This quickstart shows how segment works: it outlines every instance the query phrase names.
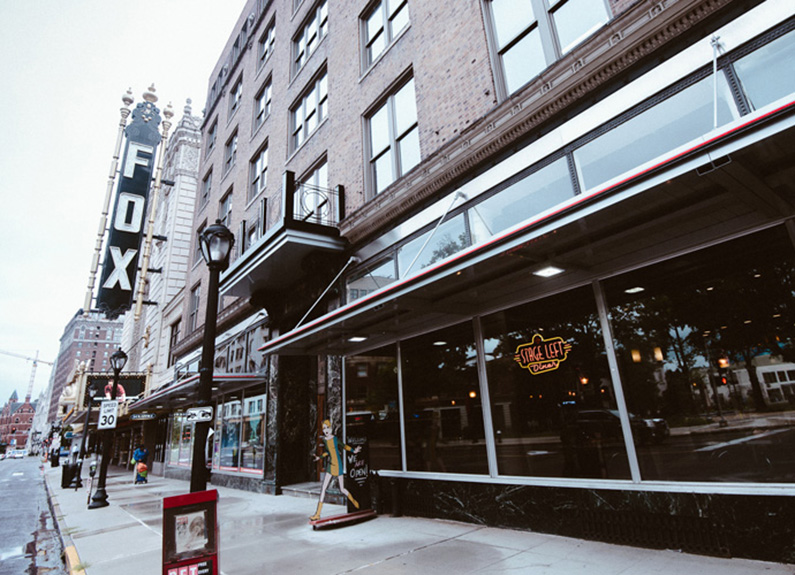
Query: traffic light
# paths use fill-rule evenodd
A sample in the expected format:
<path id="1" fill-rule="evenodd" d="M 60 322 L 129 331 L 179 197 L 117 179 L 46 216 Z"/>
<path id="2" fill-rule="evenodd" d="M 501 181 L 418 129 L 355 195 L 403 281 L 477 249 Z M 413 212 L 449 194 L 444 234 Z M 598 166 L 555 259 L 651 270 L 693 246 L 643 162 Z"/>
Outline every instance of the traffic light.
<path id="1" fill-rule="evenodd" d="M 725 373 L 720 375 L 719 377 L 720 385 L 728 385 L 728 378 L 726 374 Z"/>

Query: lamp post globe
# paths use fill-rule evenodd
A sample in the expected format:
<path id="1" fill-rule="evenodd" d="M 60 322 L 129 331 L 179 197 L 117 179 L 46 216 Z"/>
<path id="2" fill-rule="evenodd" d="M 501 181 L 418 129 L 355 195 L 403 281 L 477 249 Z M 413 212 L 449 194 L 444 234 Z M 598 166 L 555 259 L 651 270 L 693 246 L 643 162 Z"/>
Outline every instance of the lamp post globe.
<path id="1" fill-rule="evenodd" d="M 232 232 L 218 220 L 198 234 L 198 239 L 202 253 L 209 270 L 208 286 L 199 383 L 196 403 L 196 407 L 212 407 L 212 386 L 218 306 L 220 272 L 228 267 L 230 254 L 235 241 Z M 190 492 L 205 491 L 207 482 L 206 453 L 206 444 L 210 421 L 203 421 L 194 423 L 193 449 L 190 484 Z"/>
<path id="2" fill-rule="evenodd" d="M 108 506 L 107 495 L 105 487 L 107 472 L 112 445 L 115 435 L 115 429 L 107 429 L 103 431 L 102 448 L 102 455 L 100 467 L 100 471 L 97 488 L 88 507 L 91 509 Z M 110 356 L 109 360 L 113 371 L 113 385 L 111 388 L 111 401 L 115 401 L 117 393 L 120 372 L 126 364 L 127 356 L 120 348 Z"/>

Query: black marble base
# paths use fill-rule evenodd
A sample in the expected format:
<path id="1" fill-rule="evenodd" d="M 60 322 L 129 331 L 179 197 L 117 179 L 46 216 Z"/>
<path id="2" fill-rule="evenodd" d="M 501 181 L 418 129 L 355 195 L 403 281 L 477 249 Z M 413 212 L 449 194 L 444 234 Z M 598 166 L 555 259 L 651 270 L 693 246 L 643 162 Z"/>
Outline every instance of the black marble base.
<path id="1" fill-rule="evenodd" d="M 518 486 L 378 477 L 379 510 L 396 514 L 450 519 L 482 525 L 535 531 L 572 537 L 652 548 L 667 548 L 702 554 L 737 557 L 795 564 L 795 501 L 792 497 L 607 490 L 553 487 Z"/>

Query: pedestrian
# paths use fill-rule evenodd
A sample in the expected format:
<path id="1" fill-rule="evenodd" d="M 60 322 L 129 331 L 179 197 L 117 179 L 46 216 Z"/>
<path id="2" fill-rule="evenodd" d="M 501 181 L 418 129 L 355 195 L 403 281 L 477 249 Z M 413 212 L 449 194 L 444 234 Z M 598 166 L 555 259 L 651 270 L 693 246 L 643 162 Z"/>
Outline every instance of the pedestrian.
<path id="1" fill-rule="evenodd" d="M 133 453 L 132 462 L 135 472 L 135 477 L 134 484 L 147 483 L 148 469 L 147 463 L 148 459 L 148 451 L 143 444 L 139 444 Z"/>
<path id="2" fill-rule="evenodd" d="M 314 455 L 315 462 L 323 458 L 325 465 L 325 472 L 318 504 L 315 514 L 310 517 L 310 521 L 317 521 L 320 517 L 321 511 L 324 501 L 326 491 L 333 477 L 337 477 L 340 491 L 344 495 L 351 501 L 355 508 L 359 509 L 359 504 L 353 497 L 349 491 L 344 488 L 343 450 L 357 453 L 362 450 L 360 445 L 354 448 L 340 441 L 337 437 L 333 435 L 330 420 L 327 419 L 322 422 L 323 438 L 323 451 L 321 456 Z"/>

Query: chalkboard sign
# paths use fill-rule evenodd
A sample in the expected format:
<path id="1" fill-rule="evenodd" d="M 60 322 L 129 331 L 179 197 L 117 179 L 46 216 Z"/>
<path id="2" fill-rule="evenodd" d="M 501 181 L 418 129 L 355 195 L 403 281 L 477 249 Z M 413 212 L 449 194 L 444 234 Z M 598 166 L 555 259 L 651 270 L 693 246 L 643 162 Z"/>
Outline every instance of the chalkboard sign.
<path id="1" fill-rule="evenodd" d="M 354 499 L 359 503 L 358 510 L 349 499 L 347 505 L 348 513 L 364 510 L 371 509 L 371 500 L 369 476 L 369 445 L 365 437 L 348 437 L 346 443 L 354 449 L 345 452 L 346 456 L 346 475 L 344 484 L 346 489 L 352 494 Z M 355 449 L 361 446 L 361 450 L 356 454 Z"/>

